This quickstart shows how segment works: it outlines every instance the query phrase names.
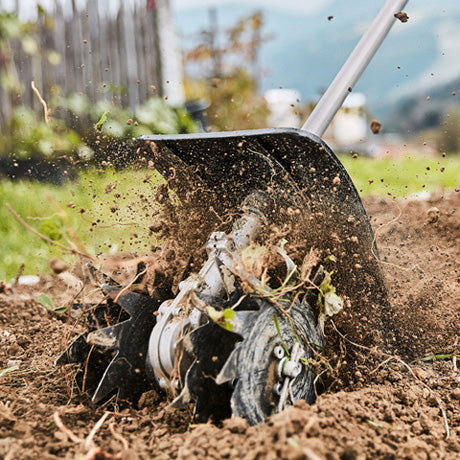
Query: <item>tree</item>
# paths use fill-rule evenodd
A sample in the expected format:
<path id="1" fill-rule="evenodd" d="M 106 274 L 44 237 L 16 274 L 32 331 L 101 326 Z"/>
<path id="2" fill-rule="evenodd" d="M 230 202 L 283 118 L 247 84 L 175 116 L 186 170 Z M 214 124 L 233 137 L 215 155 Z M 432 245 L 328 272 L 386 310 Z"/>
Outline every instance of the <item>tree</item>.
<path id="1" fill-rule="evenodd" d="M 185 68 L 188 75 L 186 81 L 186 91 L 189 99 L 201 98 L 209 101 L 208 119 L 212 129 L 221 130 L 229 130 L 265 127 L 268 110 L 264 98 L 258 91 L 258 83 L 260 79 L 260 70 L 258 60 L 261 46 L 268 38 L 262 34 L 263 24 L 263 15 L 261 11 L 257 11 L 246 17 L 241 18 L 232 26 L 226 30 L 221 31 L 218 24 L 217 9 L 210 9 L 210 27 L 200 33 L 200 43 L 185 53 Z"/>

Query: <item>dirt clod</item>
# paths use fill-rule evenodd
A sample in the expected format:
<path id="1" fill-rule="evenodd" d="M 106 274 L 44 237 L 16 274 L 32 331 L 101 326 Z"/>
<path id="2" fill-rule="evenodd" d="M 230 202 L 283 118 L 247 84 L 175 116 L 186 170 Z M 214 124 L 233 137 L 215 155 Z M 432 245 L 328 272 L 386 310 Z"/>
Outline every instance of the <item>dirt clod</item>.
<path id="1" fill-rule="evenodd" d="M 370 128 L 373 134 L 378 134 L 381 132 L 382 126 L 383 126 L 381 122 L 376 119 L 373 119 L 370 124 Z"/>
<path id="2" fill-rule="evenodd" d="M 66 263 L 60 259 L 56 258 L 52 258 L 49 262 L 49 266 L 53 273 L 58 274 L 67 271 L 69 267 L 67 263 Z"/>
<path id="3" fill-rule="evenodd" d="M 436 207 L 432 207 L 427 210 L 427 222 L 431 224 L 437 222 L 439 218 L 440 212 L 438 208 Z"/>
<path id="4" fill-rule="evenodd" d="M 404 23 L 405 23 L 409 20 L 409 16 L 404 12 L 399 12 L 394 15 L 394 16 L 399 20 Z"/>

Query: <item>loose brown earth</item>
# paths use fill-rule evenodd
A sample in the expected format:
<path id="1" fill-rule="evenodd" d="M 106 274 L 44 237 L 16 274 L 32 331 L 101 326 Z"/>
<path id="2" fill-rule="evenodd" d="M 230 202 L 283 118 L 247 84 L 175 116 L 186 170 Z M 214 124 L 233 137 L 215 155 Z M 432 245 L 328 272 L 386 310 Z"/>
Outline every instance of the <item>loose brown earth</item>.
<path id="1" fill-rule="evenodd" d="M 250 427 L 241 419 L 229 419 L 219 427 L 211 424 L 193 425 L 187 412 L 171 412 L 153 391 L 142 395 L 138 408 L 93 407 L 73 392 L 69 372 L 53 367 L 53 358 L 63 349 L 65 338 L 75 335 L 74 327 L 67 318 L 49 312 L 35 300 L 41 292 L 50 293 L 57 303 L 67 301 L 79 287 L 61 276 L 44 276 L 39 286 L 34 288 L 18 287 L 0 295 L 0 370 L 16 364 L 18 369 L 0 376 L 0 459 L 153 459 L 183 458 L 192 459 L 216 458 L 273 459 L 453 459 L 460 458 L 460 375 L 454 359 L 431 359 L 421 362 L 420 358 L 442 353 L 459 353 L 460 289 L 460 193 L 453 192 L 424 201 L 397 202 L 383 199 L 367 199 L 366 204 L 376 234 L 387 277 L 396 328 L 395 335 L 400 358 L 382 354 L 352 345 L 363 359 L 356 366 L 353 384 L 336 382 L 311 406 L 301 402 L 257 427 Z"/>

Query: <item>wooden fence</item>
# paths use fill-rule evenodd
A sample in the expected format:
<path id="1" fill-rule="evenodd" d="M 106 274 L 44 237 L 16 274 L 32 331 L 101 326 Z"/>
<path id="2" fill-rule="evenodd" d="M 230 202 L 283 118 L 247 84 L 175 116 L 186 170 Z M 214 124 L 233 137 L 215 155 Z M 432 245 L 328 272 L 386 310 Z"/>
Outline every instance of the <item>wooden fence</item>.
<path id="1" fill-rule="evenodd" d="M 14 105 L 21 104 L 38 108 L 40 103 L 30 87 L 33 80 L 45 100 L 50 100 L 55 94 L 68 95 L 74 93 L 82 93 L 94 100 L 102 98 L 114 98 L 126 107 L 133 108 L 152 94 L 156 87 L 161 95 L 160 63 L 156 23 L 157 13 L 154 1 L 137 0 L 48 0 L 47 10 L 36 13 L 36 23 L 29 37 L 38 49 L 34 52 L 24 46 L 24 36 L 10 41 L 8 51 L 0 62 L 12 78 L 16 78 L 20 83 L 20 91 L 7 91 L 0 83 L 0 130 L 11 115 Z M 26 4 L 30 6 L 34 2 L 23 2 L 16 0 L 16 10 L 21 18 L 21 9 Z M 6 0 L 0 0 L 0 12 L 5 5 Z"/>

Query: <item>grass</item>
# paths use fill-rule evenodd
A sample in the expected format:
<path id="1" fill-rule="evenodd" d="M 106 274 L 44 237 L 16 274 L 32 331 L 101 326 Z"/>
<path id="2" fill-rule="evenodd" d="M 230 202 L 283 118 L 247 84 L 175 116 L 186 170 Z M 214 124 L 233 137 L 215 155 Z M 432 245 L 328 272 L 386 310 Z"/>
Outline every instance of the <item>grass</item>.
<path id="1" fill-rule="evenodd" d="M 373 195 L 386 196 L 390 195 L 400 198 L 425 190 L 434 191 L 441 189 L 453 189 L 460 186 L 460 155 L 449 155 L 445 157 L 426 157 L 418 155 L 407 155 L 396 159 L 388 158 L 376 159 L 368 157 L 353 158 L 349 155 L 343 155 L 339 157 L 362 196 Z"/>
<path id="2" fill-rule="evenodd" d="M 148 227 L 155 219 L 155 195 L 156 185 L 163 180 L 157 173 L 148 178 L 145 171 L 126 170 L 119 173 L 109 169 L 101 173 L 95 170 L 86 171 L 80 175 L 78 180 L 59 187 L 47 184 L 25 181 L 0 181 L 0 280 L 9 280 L 16 275 L 21 264 L 25 264 L 24 274 L 36 274 L 49 272 L 48 262 L 51 257 L 59 257 L 71 263 L 76 258 L 45 242 L 18 223 L 6 208 L 5 203 L 9 203 L 11 207 L 35 229 L 62 244 L 67 245 L 80 239 L 83 245 L 90 254 L 127 251 L 145 253 L 156 240 L 149 234 Z M 347 154 L 340 157 L 361 195 L 389 195 L 401 198 L 423 190 L 453 189 L 460 186 L 460 155 L 441 157 L 406 156 L 396 159 L 359 157 L 355 159 Z"/>
<path id="3" fill-rule="evenodd" d="M 155 217 L 154 194 L 156 190 L 156 185 L 163 180 L 157 173 L 146 179 L 145 171 L 126 170 L 121 173 L 109 170 L 102 173 L 92 170 L 81 174 L 78 180 L 59 187 L 48 184 L 26 181 L 0 181 L 0 280 L 9 280 L 15 276 L 21 264 L 25 264 L 24 274 L 37 274 L 49 272 L 48 262 L 51 257 L 59 257 L 70 263 L 76 261 L 76 256 L 67 253 L 34 235 L 16 220 L 7 209 L 6 203 L 32 227 L 52 240 L 69 247 L 80 240 L 83 247 L 91 254 L 125 251 L 147 252 L 150 245 L 155 243 L 148 229 Z"/>

